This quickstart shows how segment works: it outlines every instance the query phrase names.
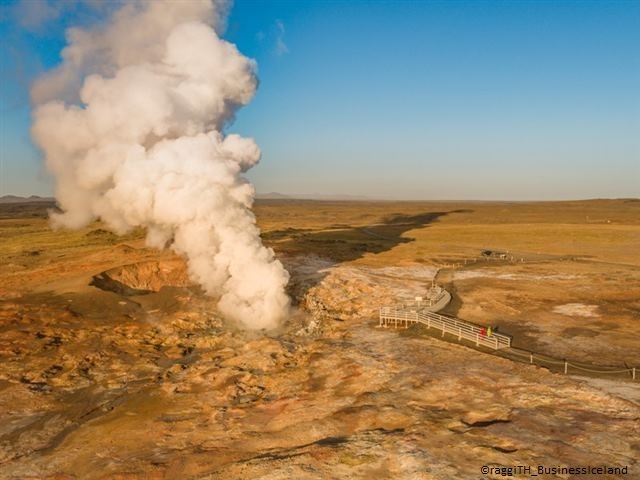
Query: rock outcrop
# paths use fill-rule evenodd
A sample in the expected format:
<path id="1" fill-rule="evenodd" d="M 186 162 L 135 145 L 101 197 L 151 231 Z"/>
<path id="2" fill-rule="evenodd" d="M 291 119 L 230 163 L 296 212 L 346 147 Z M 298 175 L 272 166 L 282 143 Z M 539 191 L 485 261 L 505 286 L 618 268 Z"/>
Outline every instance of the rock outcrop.
<path id="1" fill-rule="evenodd" d="M 77 291 L 26 294 L 0 303 L 0 478 L 165 479 L 262 478 L 266 479 L 375 478 L 414 479 L 483 478 L 480 467 L 521 465 L 578 466 L 599 465 L 628 466 L 629 478 L 640 475 L 637 453 L 640 448 L 640 392 L 633 384 L 623 391 L 552 373 L 405 331 L 377 329 L 376 308 L 390 298 L 410 297 L 428 278 L 427 272 L 407 277 L 406 272 L 324 264 L 321 272 L 313 268 L 297 279 L 298 310 L 280 331 L 249 334 L 226 322 L 215 313 L 215 302 L 189 286 L 180 268 L 166 270 L 150 261 L 142 267 L 107 270 L 108 277 L 144 294 L 127 295 L 93 288 Z"/>

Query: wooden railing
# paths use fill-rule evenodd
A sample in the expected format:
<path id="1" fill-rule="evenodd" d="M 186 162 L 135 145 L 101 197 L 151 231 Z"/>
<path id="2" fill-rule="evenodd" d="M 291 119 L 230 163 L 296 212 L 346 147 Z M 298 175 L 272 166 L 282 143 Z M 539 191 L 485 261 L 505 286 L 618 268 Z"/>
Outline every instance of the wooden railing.
<path id="1" fill-rule="evenodd" d="M 502 356 L 509 359 L 537 365 L 560 373 L 607 378 L 618 378 L 622 376 L 633 381 L 640 379 L 640 368 L 627 365 L 623 368 L 614 366 L 602 366 L 561 359 L 535 352 L 512 347 L 510 336 L 493 331 L 490 336 L 483 327 L 455 318 L 427 311 L 418 304 L 408 304 L 389 307 L 381 307 L 379 314 L 381 327 L 407 327 L 412 323 L 424 324 L 428 328 L 434 328 L 441 332 L 442 338 L 447 334 L 451 334 L 459 340 L 464 339 L 475 342 L 476 346 L 480 345 L 494 349 Z"/>
<path id="2" fill-rule="evenodd" d="M 421 309 L 417 307 L 395 306 L 396 307 L 381 307 L 379 312 L 380 326 L 385 327 L 393 326 L 408 327 L 410 323 L 420 323 L 425 325 L 429 328 L 434 328 L 442 332 L 442 338 L 446 334 L 450 334 L 458 337 L 458 340 L 465 339 L 474 342 L 478 346 L 482 345 L 497 350 L 501 348 L 507 348 L 511 346 L 511 337 L 506 335 L 495 332 L 489 333 L 482 327 L 456 318 L 448 317 Z"/>

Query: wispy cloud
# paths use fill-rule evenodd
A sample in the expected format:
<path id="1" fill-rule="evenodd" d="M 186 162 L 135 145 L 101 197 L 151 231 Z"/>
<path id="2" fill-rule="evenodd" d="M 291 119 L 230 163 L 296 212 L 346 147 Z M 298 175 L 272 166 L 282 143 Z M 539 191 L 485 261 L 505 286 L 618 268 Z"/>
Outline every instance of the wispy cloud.
<path id="1" fill-rule="evenodd" d="M 283 22 L 279 19 L 275 20 L 276 38 L 274 52 L 277 56 L 281 56 L 285 54 L 289 53 L 289 49 L 287 45 L 284 40 L 285 32 L 285 27 Z"/>

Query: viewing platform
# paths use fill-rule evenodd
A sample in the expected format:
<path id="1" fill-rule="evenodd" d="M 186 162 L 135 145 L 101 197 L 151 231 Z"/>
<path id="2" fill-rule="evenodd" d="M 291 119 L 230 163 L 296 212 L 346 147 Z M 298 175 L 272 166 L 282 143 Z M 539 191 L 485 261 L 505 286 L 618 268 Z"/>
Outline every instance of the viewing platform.
<path id="1" fill-rule="evenodd" d="M 428 328 L 434 328 L 442 332 L 442 338 L 447 334 L 456 336 L 459 340 L 464 339 L 475 342 L 476 346 L 483 346 L 497 350 L 511 347 L 511 337 L 500 333 L 488 331 L 483 327 L 455 318 L 444 316 L 429 310 L 429 306 L 424 306 L 421 301 L 417 301 L 413 304 L 406 305 L 386 306 L 380 307 L 379 314 L 379 327 L 409 328 L 410 324 L 417 323 L 423 324 Z"/>

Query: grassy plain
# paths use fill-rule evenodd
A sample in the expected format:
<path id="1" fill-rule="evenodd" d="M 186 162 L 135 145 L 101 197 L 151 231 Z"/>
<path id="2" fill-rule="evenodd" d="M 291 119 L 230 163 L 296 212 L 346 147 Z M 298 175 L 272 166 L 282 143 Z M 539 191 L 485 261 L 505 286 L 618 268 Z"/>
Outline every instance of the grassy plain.
<path id="1" fill-rule="evenodd" d="M 498 249 L 532 255 L 563 255 L 640 266 L 640 200 L 597 200 L 566 202 L 360 202 L 260 201 L 255 210 L 266 241 L 285 253 L 313 252 L 340 259 L 358 260 L 378 264 L 416 262 L 437 263 L 474 257 L 483 249 Z"/>

